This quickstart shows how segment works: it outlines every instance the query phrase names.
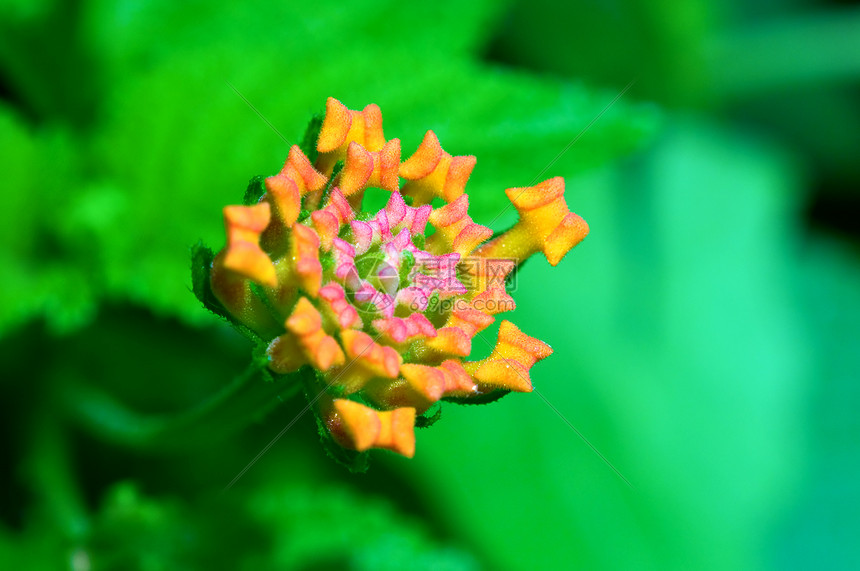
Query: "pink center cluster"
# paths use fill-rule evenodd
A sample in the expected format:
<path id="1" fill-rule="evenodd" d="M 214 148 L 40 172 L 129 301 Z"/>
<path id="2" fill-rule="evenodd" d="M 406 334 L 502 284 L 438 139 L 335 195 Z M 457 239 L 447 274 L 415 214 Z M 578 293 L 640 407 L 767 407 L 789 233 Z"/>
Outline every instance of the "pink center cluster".
<path id="1" fill-rule="evenodd" d="M 434 295 L 443 300 L 466 293 L 467 289 L 457 278 L 457 267 L 461 259 L 458 253 L 435 255 L 418 248 L 413 241 L 414 236 L 423 236 L 432 207 L 427 205 L 416 208 L 407 205 L 400 193 L 392 193 L 388 205 L 367 221 L 354 220 L 350 222 L 351 242 L 340 238 L 333 238 L 334 277 L 343 284 L 348 299 L 352 300 L 358 308 L 367 310 L 381 318 L 373 322 L 374 328 L 384 331 L 398 343 L 416 335 L 432 338 L 436 333 L 435 328 L 424 315 Z"/>

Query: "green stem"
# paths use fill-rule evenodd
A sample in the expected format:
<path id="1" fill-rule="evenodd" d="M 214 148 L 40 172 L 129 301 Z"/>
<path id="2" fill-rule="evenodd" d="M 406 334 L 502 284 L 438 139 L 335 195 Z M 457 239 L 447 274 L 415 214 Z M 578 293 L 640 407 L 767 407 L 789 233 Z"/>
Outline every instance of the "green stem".
<path id="1" fill-rule="evenodd" d="M 205 402 L 186 411 L 171 415 L 145 415 L 129 409 L 105 392 L 83 382 L 64 383 L 61 398 L 66 410 L 78 422 L 101 438 L 131 447 L 153 449 L 179 449 L 211 444 L 261 418 L 284 400 L 300 392 L 302 386 L 301 376 L 308 373 L 304 369 L 288 376 L 280 376 L 271 381 L 264 379 L 259 365 L 253 363 L 244 373 Z"/>
<path id="2" fill-rule="evenodd" d="M 84 501 L 79 491 L 73 472 L 66 439 L 56 418 L 48 412 L 38 415 L 34 424 L 32 454 L 26 464 L 26 471 L 30 485 L 39 502 L 56 527 L 71 541 L 80 541 L 85 535 L 89 527 L 89 520 Z"/>

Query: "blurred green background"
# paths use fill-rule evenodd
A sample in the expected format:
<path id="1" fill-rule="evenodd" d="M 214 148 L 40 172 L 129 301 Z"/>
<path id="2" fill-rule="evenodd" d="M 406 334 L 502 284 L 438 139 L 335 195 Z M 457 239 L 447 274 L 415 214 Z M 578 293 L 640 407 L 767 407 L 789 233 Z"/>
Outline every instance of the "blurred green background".
<path id="1" fill-rule="evenodd" d="M 860 260 L 857 247 L 860 203 L 860 5 L 848 1 L 771 0 L 448 2 L 420 6 L 399 2 L 247 3 L 215 9 L 210 3 L 118 0 L 40 1 L 0 1 L 0 364 L 0 434 L 5 465 L 0 476 L 0 567 L 7 569 L 204 569 L 857 568 L 860 564 L 860 383 Z M 431 128 L 449 152 L 479 157 L 469 187 L 473 219 L 488 225 L 506 205 L 503 189 L 559 175 L 567 178 L 567 203 L 591 224 L 591 236 L 555 268 L 536 258 L 518 274 L 516 324 L 552 345 L 556 354 L 533 369 L 534 384 L 564 419 L 536 394 L 510 396 L 490 406 L 444 407 L 440 423 L 420 432 L 414 460 L 376 453 L 368 474 L 352 475 L 324 455 L 310 414 L 303 416 L 229 491 L 221 491 L 304 407 L 302 397 L 288 400 L 241 432 L 225 435 L 216 430 L 191 446 L 153 444 L 126 429 L 200 402 L 241 373 L 249 358 L 249 343 L 202 309 L 190 291 L 189 250 L 199 238 L 217 248 L 224 243 L 220 207 L 239 201 L 250 176 L 277 172 L 290 147 L 242 98 L 246 98 L 287 140 L 298 143 L 311 114 L 321 112 L 329 95 L 354 108 L 379 103 L 388 137 L 400 137 L 407 157 Z M 631 484 L 627 486 L 567 424 L 575 426 Z M 491 224 L 499 230 L 515 221 L 512 208 Z"/>

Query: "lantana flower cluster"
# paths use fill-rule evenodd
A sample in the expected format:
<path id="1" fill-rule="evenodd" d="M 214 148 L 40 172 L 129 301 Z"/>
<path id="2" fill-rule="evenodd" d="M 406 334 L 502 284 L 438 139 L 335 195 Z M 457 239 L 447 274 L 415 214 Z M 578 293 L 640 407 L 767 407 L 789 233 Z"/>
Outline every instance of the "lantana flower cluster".
<path id="1" fill-rule="evenodd" d="M 511 229 L 494 237 L 492 230 L 471 220 L 465 187 L 477 160 L 473 156 L 450 156 L 430 130 L 412 156 L 402 161 L 400 140 L 384 138 L 380 108 L 372 104 L 357 112 L 330 97 L 316 142 L 314 163 L 298 146 L 293 146 L 281 171 L 263 180 L 264 191 L 255 204 L 224 207 L 227 244 L 214 258 L 210 270 L 210 290 L 234 319 L 267 341 L 268 368 L 283 375 L 310 365 L 314 370 L 314 409 L 336 444 L 352 450 L 387 449 L 411 458 L 415 452 L 415 423 L 439 400 L 477 401 L 499 392 L 531 392 L 530 368 L 553 352 L 547 344 L 526 334 L 510 321 L 501 320 L 496 346 L 486 359 L 468 361 L 474 336 L 495 322 L 496 315 L 516 308 L 506 288 L 506 279 L 527 257 L 542 251 L 552 266 L 587 235 L 588 225 L 565 204 L 563 178 L 552 178 L 535 186 L 505 190 L 520 219 Z M 369 187 L 390 192 L 386 206 L 376 212 L 363 212 L 362 201 Z"/>

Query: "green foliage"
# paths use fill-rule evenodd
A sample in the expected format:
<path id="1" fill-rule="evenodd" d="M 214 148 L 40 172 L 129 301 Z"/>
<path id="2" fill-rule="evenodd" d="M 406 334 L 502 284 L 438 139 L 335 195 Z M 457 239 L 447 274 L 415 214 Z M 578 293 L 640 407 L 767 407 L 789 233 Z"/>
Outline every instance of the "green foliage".
<path id="1" fill-rule="evenodd" d="M 200 2 L 89 0 L 77 3 L 0 1 L 0 275 L 0 359 L 4 372 L 0 428 L 9 469 L 2 474 L 0 557 L 3 568 L 256 568 L 711 568 L 857 566 L 856 384 L 860 305 L 857 255 L 843 237 L 823 240 L 801 218 L 811 175 L 826 196 L 857 188 L 859 117 L 849 82 L 857 78 L 856 9 L 837 12 L 806 2 L 595 3 L 395 2 L 247 3 L 227 8 Z M 303 384 L 300 377 L 259 376 L 265 356 L 229 328 L 207 282 L 212 255 L 223 243 L 222 206 L 258 198 L 263 177 L 279 171 L 293 142 L 310 154 L 328 95 L 356 109 L 372 102 L 382 107 L 387 137 L 400 137 L 407 158 L 432 128 L 447 152 L 478 157 L 468 188 L 473 219 L 501 231 L 517 218 L 502 190 L 565 175 L 568 204 L 589 222 L 592 235 L 555 269 L 540 258 L 519 269 L 515 323 L 554 346 L 554 355 L 531 371 L 538 395 L 514 395 L 490 407 L 446 407 L 445 421 L 420 434 L 414 461 L 382 453 L 365 475 L 346 473 L 324 457 L 306 401 L 288 398 Z M 634 485 L 631 491 L 543 400 L 543 396 Z M 329 446 L 340 460 L 363 472 L 368 457 Z M 285 426 L 284 438 L 244 473 L 239 471 Z M 217 500 L 212 497 L 238 474 L 243 477 Z M 418 422 L 435 423 L 441 406 Z M 633 78 L 632 90 L 612 103 Z"/>
<path id="2" fill-rule="evenodd" d="M 70 190 L 78 188 L 78 160 L 74 153 L 74 143 L 69 132 L 61 128 L 35 130 L 31 128 L 9 108 L 0 103 L 0 170 L 3 174 L 4 189 L 0 196 L 0 265 L 3 269 L 3 285 L 0 289 L 0 335 L 35 318 L 44 318 L 53 331 L 62 332 L 76 328 L 90 319 L 95 311 L 95 298 L 99 289 L 91 274 L 99 272 L 97 254 L 87 248 L 87 237 L 81 223 L 86 213 L 72 202 Z"/>
<path id="3" fill-rule="evenodd" d="M 405 561 L 413 569 L 471 570 L 480 568 L 476 560 L 460 549 L 440 545 L 432 540 L 420 525 L 407 516 L 395 512 L 386 502 L 377 498 L 357 494 L 347 488 L 329 485 L 320 488 L 307 482 L 290 485 L 269 485 L 256 490 L 248 503 L 248 509 L 263 526 L 276 538 L 271 555 L 261 566 L 276 568 L 293 568 L 297 565 L 375 570 L 380 569 L 401 569 Z M 337 526 L 337 534 L 331 533 L 332 526 Z"/>

